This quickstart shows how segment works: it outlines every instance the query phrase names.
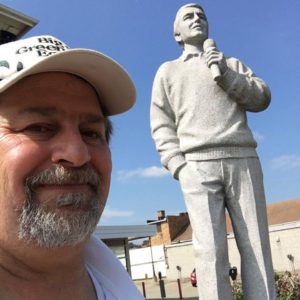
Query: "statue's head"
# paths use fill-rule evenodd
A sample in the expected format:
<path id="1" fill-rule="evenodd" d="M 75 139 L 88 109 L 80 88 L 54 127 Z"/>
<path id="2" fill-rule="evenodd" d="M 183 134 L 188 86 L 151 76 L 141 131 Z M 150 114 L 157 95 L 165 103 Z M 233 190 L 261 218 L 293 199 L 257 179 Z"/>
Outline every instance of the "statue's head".
<path id="1" fill-rule="evenodd" d="M 190 3 L 182 6 L 177 12 L 174 22 L 174 34 L 175 40 L 184 48 L 185 43 L 192 43 L 196 44 L 201 43 L 201 45 L 208 36 L 208 24 L 206 16 L 203 7 L 196 3 Z"/>

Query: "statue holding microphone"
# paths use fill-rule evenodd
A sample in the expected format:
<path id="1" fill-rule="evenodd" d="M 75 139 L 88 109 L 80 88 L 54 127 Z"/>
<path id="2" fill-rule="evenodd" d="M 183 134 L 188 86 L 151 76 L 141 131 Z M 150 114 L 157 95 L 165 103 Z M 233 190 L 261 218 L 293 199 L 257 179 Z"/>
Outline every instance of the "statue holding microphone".
<path id="1" fill-rule="evenodd" d="M 232 295 L 228 273 L 230 268 L 228 256 L 225 216 L 225 209 L 230 214 L 238 247 L 241 257 L 241 273 L 245 300 L 272 300 L 276 298 L 268 230 L 262 171 L 256 151 L 257 144 L 247 124 L 246 112 L 258 112 L 268 108 L 271 96 L 268 86 L 238 59 L 224 56 L 217 48 L 213 40 L 208 39 L 208 22 L 203 9 L 199 4 L 192 3 L 183 6 L 178 10 L 174 24 L 175 39 L 183 49 L 183 53 L 178 59 L 166 62 L 160 66 L 154 79 L 151 106 L 151 127 L 152 135 L 162 163 L 180 183 L 193 231 L 193 243 L 195 251 L 197 273 L 201 279 L 198 284 L 199 298 L 203 300 L 232 300 Z"/>

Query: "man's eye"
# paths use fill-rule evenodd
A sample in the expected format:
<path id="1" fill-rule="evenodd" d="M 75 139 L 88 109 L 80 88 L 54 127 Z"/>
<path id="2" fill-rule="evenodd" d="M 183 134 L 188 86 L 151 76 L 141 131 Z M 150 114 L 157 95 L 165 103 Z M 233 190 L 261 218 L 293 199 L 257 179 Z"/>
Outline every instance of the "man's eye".
<path id="1" fill-rule="evenodd" d="M 39 133 L 48 133 L 52 131 L 53 129 L 49 126 L 41 124 L 35 124 L 28 126 L 23 130 L 26 132 Z"/>
<path id="2" fill-rule="evenodd" d="M 188 15 L 184 16 L 183 20 L 187 20 L 192 18 L 192 15 Z"/>
<path id="3" fill-rule="evenodd" d="M 94 143 L 103 143 L 105 140 L 104 135 L 96 131 L 92 130 L 84 130 L 86 131 L 82 131 L 82 135 L 84 139 Z"/>
<path id="4" fill-rule="evenodd" d="M 42 140 L 51 138 L 55 133 L 57 129 L 56 126 L 54 126 L 50 124 L 43 124 L 37 123 L 39 124 L 30 124 L 22 129 L 16 131 L 18 131 L 18 132 L 28 136 L 29 137 L 33 139 L 35 139 Z"/>

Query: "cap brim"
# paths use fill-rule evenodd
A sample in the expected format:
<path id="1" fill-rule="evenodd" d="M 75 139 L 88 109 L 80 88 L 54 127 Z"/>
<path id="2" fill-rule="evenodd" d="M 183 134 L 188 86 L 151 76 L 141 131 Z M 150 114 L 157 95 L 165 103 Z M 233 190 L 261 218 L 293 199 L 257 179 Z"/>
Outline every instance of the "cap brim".
<path id="1" fill-rule="evenodd" d="M 116 62 L 102 53 L 96 51 L 85 49 L 70 49 L 70 50 L 53 54 L 31 67 L 26 68 L 14 74 L 7 78 L 0 81 L 0 93 L 21 79 L 30 75 L 46 72 L 51 72 L 55 71 L 60 72 L 64 72 L 74 74 L 84 79 L 94 87 L 99 96 L 100 103 L 107 115 L 115 115 L 129 110 L 135 102 L 136 96 L 136 91 L 133 83 L 127 72 Z"/>

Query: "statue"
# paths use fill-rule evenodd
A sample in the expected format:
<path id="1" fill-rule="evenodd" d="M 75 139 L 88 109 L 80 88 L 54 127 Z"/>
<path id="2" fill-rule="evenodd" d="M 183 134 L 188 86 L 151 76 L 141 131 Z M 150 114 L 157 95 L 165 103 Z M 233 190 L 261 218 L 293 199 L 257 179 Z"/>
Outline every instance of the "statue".
<path id="1" fill-rule="evenodd" d="M 174 24 L 175 39 L 183 49 L 183 53 L 178 59 L 162 64 L 156 74 L 153 85 L 151 108 L 151 127 L 152 135 L 163 164 L 179 182 L 183 193 L 193 232 L 193 244 L 195 251 L 197 273 L 201 279 L 198 286 L 200 300 L 232 300 L 232 295 L 229 277 L 229 268 L 225 216 L 225 208 L 229 212 L 241 258 L 241 274 L 245 300 L 263 300 L 276 299 L 267 220 L 262 171 L 256 151 L 257 144 L 247 124 L 246 111 L 258 112 L 267 108 L 270 102 L 271 94 L 265 82 L 254 74 L 249 68 L 236 58 L 224 56 L 216 47 L 213 40 L 208 39 L 208 22 L 203 8 L 199 4 L 192 3 L 183 6 L 178 10 Z"/>

